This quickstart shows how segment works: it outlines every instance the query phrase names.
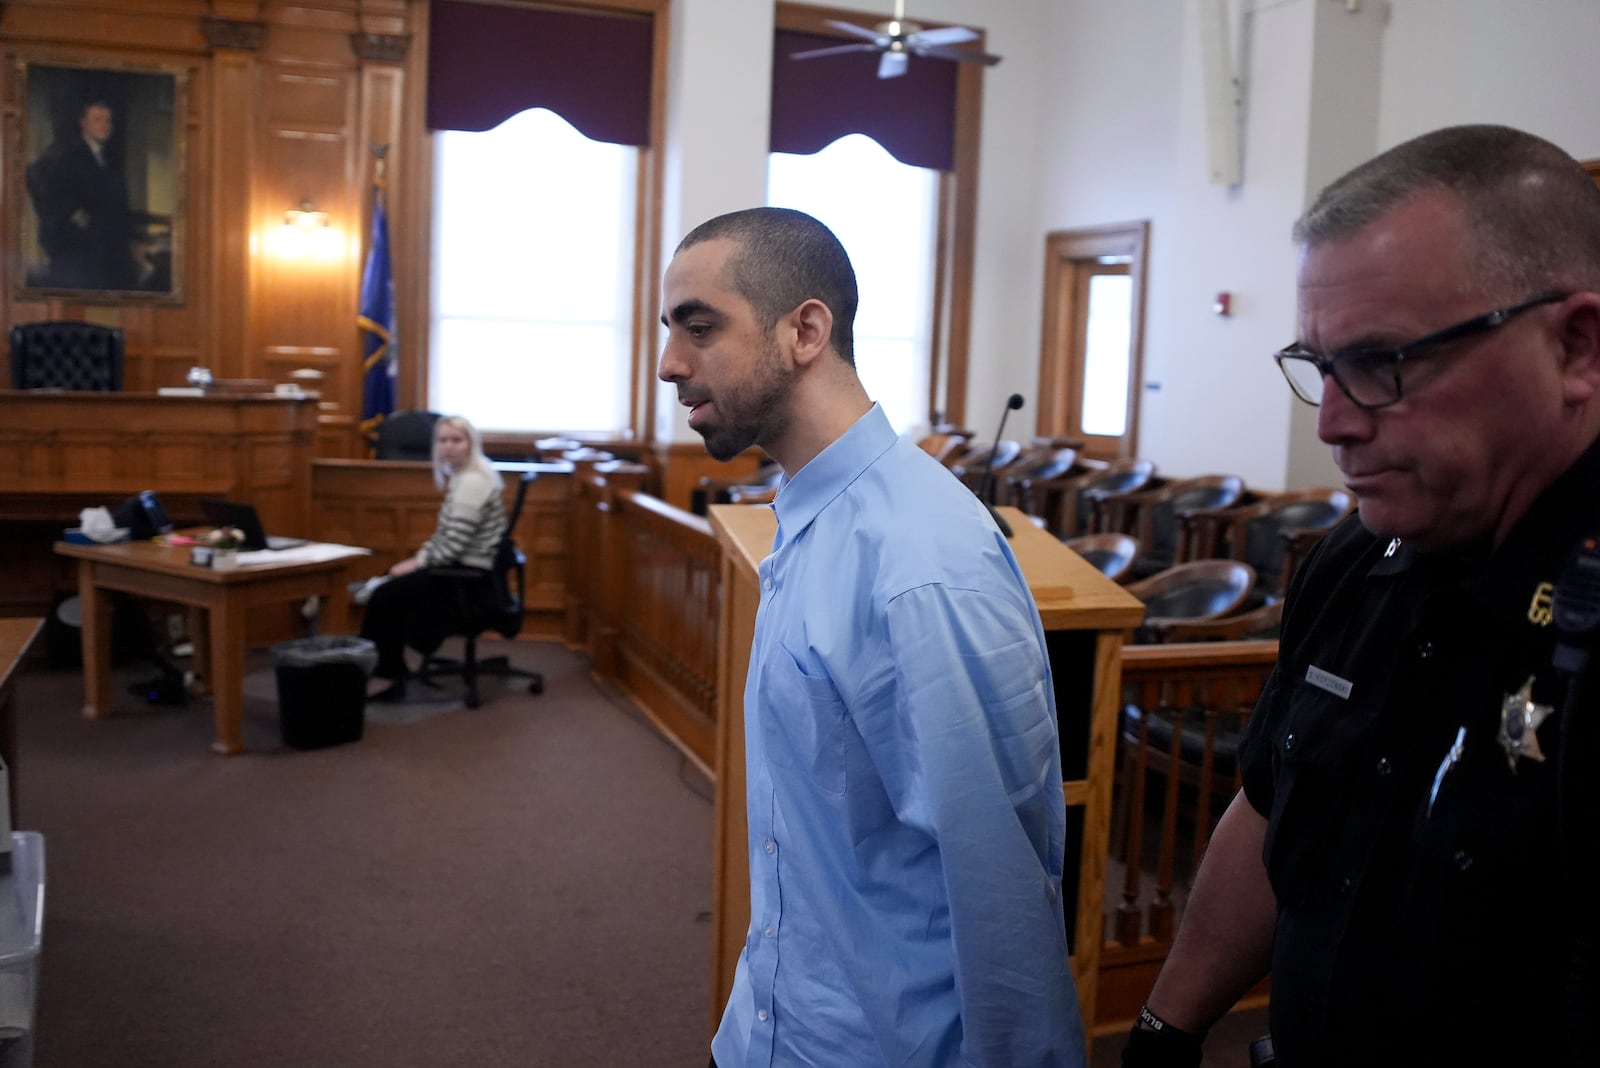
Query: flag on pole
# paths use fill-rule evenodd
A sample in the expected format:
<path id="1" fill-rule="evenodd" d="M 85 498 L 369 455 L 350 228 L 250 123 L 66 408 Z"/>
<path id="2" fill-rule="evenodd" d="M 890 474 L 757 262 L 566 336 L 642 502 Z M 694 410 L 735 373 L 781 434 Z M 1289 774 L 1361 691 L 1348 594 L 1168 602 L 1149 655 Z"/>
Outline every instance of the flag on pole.
<path id="1" fill-rule="evenodd" d="M 388 230 L 383 194 L 382 161 L 380 157 L 379 176 L 375 182 L 371 235 L 362 281 L 357 322 L 363 338 L 363 400 L 361 430 L 369 438 L 373 437 L 377 427 L 395 407 L 397 368 L 397 342 Z"/>

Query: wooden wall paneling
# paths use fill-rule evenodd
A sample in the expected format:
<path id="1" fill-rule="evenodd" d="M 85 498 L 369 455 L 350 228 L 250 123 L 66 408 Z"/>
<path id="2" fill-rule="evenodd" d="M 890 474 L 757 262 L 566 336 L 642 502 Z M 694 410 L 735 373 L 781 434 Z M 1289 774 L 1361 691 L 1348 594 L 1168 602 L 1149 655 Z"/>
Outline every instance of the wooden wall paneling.
<path id="1" fill-rule="evenodd" d="M 322 399 L 349 408 L 359 393 L 350 371 L 356 302 L 353 280 L 358 273 L 359 217 L 349 185 L 350 119 L 356 89 L 354 70 L 320 69 L 308 72 L 280 64 L 270 64 L 264 78 L 270 86 L 258 210 L 265 237 L 258 265 L 260 309 L 256 366 L 262 376 L 286 381 L 288 372 L 303 365 L 323 370 Z M 305 202 L 327 214 L 327 227 L 308 231 L 285 225 L 285 213 Z"/>
<path id="2" fill-rule="evenodd" d="M 48 609 L 56 591 L 70 588 L 72 580 L 52 557 L 50 546 L 87 506 L 112 507 L 143 488 L 157 491 L 174 522 L 183 527 L 203 521 L 198 501 L 201 496 L 222 496 L 255 502 L 269 530 L 295 534 L 306 530 L 315 402 L 280 398 L 158 397 L 129 393 L 0 392 L 0 553 L 9 565 L 0 571 L 0 614 Z"/>
<path id="3" fill-rule="evenodd" d="M 191 173 L 190 191 L 206 189 L 204 197 L 191 196 L 197 206 L 208 205 L 207 244 L 195 246 L 206 254 L 190 258 L 192 263 L 209 263 L 209 299 L 198 306 L 215 310 L 207 319 L 207 347 L 190 364 L 208 367 L 216 378 L 249 378 L 248 354 L 252 349 L 256 288 L 253 253 L 256 243 L 250 204 L 258 157 L 254 132 L 258 124 L 258 103 L 261 97 L 257 56 L 245 51 L 220 50 L 212 57 L 211 74 L 213 100 L 205 153 L 194 152 L 192 158 L 206 161 L 205 173 Z M 190 292 L 199 295 L 197 285 Z"/>
<path id="4" fill-rule="evenodd" d="M 537 611 L 541 618 L 548 618 L 550 625 L 539 632 L 542 637 L 560 638 L 566 606 L 567 573 L 569 565 L 569 546 L 568 537 L 570 497 L 570 479 L 542 476 L 530 486 L 517 534 L 519 545 L 527 556 L 525 604 L 531 613 Z"/>
<path id="5" fill-rule="evenodd" d="M 419 462 L 319 459 L 310 466 L 311 503 L 310 534 L 315 539 L 367 547 L 373 551 L 367 573 L 378 574 L 416 550 L 435 530 L 441 497 L 432 480 L 431 465 Z M 515 539 L 526 555 L 526 619 L 524 636 L 559 640 L 565 615 L 569 551 L 567 533 L 571 472 L 542 469 L 539 477 L 530 485 Z M 514 500 L 520 464 L 501 465 L 508 510 Z"/>
<path id="6" fill-rule="evenodd" d="M 320 414 L 317 436 L 316 455 L 321 458 L 340 459 L 365 459 L 366 451 L 359 438 L 355 415 L 337 410 L 337 405 L 330 405 L 334 410 Z"/>
<path id="7" fill-rule="evenodd" d="M 186 90 L 182 98 L 186 108 L 182 166 L 183 183 L 176 196 L 185 217 L 181 248 L 174 249 L 175 262 L 183 271 L 184 301 L 181 305 L 131 304 L 122 308 L 129 348 L 138 354 L 135 380 L 125 375 L 125 389 L 153 391 L 161 387 L 184 385 L 188 369 L 207 362 L 214 348 L 211 330 L 216 304 L 212 284 L 222 278 L 212 267 L 208 252 L 215 247 L 221 230 L 212 214 L 215 203 L 211 148 L 218 135 L 217 124 L 206 119 L 214 112 L 212 64 L 197 56 L 184 61 Z M 170 44 L 177 48 L 195 32 L 195 23 L 187 22 L 171 28 Z"/>
<path id="8" fill-rule="evenodd" d="M 568 506 L 568 541 L 571 551 L 567 573 L 567 593 L 563 640 L 569 647 L 589 649 L 589 620 L 598 613 L 595 576 L 601 563 L 599 556 L 601 509 L 604 491 L 603 482 L 592 474 L 571 479 Z"/>
<path id="9" fill-rule="evenodd" d="M 37 41 L 93 43 L 109 50 L 161 50 L 197 53 L 205 50 L 200 21 L 213 5 L 204 0 L 163 0 L 159 3 L 130 3 L 125 0 L 8 0 L 0 30 L 7 38 Z"/>
<path id="10" fill-rule="evenodd" d="M 256 333 L 252 350 L 255 376 L 287 383 L 295 370 L 312 369 L 324 374 L 317 386 L 323 406 L 317 434 L 318 456 L 348 456 L 360 391 L 354 322 L 359 288 L 362 212 L 356 172 L 358 73 L 349 38 L 358 28 L 359 0 L 326 0 L 316 3 L 274 5 L 267 13 L 270 29 L 263 52 L 263 111 L 260 140 L 262 156 L 253 208 L 262 234 L 257 262 Z M 285 213 L 307 201 L 327 216 L 327 228 L 318 234 L 290 233 L 284 225 Z"/>
<path id="11" fill-rule="evenodd" d="M 707 453 L 702 442 L 691 442 L 656 444 L 655 451 L 659 478 L 661 499 L 678 508 L 687 510 L 691 507 L 692 494 L 702 477 L 721 479 L 740 478 L 755 474 L 765 457 L 758 449 L 750 449 L 727 462 L 716 461 Z"/>

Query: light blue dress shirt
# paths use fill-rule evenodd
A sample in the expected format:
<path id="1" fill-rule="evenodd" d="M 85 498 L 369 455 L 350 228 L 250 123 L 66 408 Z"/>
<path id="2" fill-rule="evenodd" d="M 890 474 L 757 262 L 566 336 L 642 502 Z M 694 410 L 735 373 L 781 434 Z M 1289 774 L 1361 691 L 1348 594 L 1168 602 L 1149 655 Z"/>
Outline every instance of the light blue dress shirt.
<path id="1" fill-rule="evenodd" d="M 984 508 L 950 472 L 894 431 L 877 405 L 781 487 L 774 505 L 780 522 L 773 552 L 760 566 L 761 598 L 745 695 L 745 717 L 752 919 L 713 1051 L 719 1068 L 985 1065 L 1001 1068 L 1084 1064 L 1083 1037 L 1068 959 L 1061 892 L 1065 820 L 1053 691 L 1039 615 L 1013 555 Z"/>

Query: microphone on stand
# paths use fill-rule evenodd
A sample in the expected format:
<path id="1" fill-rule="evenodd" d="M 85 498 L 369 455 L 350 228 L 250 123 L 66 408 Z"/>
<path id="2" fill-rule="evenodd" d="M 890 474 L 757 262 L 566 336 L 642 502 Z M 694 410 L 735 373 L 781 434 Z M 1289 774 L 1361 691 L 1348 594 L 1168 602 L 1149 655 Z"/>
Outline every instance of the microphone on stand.
<path id="1" fill-rule="evenodd" d="M 1000 421 L 992 447 L 986 461 L 985 471 L 977 492 L 978 499 L 984 503 L 1003 535 L 1008 538 L 1013 537 L 1013 530 L 1007 522 L 988 501 L 988 493 L 990 488 L 995 455 L 998 450 L 1006 421 L 1010 411 L 1021 409 L 1024 404 L 1024 397 L 1019 393 L 1012 393 L 1008 399 Z"/>

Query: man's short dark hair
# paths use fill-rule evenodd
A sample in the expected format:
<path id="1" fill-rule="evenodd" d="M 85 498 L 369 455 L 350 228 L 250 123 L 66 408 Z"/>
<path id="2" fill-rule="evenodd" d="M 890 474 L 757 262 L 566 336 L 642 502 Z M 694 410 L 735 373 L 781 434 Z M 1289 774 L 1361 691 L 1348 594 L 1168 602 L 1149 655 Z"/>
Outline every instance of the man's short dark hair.
<path id="1" fill-rule="evenodd" d="M 1310 246 L 1351 236 L 1407 199 L 1434 190 L 1446 190 L 1457 196 L 1467 215 L 1475 248 L 1472 264 L 1465 265 L 1473 282 L 1508 299 L 1519 299 L 1540 290 L 1600 290 L 1600 190 L 1578 162 L 1553 143 L 1519 130 L 1496 125 L 1467 125 L 1444 128 L 1407 141 L 1358 166 L 1326 187 L 1294 226 L 1295 242 Z"/>
<path id="2" fill-rule="evenodd" d="M 829 228 L 810 215 L 792 209 L 761 207 L 720 215 L 696 227 L 679 243 L 678 252 L 712 239 L 730 239 L 739 246 L 726 265 L 728 286 L 750 302 L 764 331 L 771 331 L 779 319 L 809 299 L 817 299 L 829 308 L 834 318 L 830 342 L 844 361 L 854 367 L 853 324 L 859 300 L 854 270 L 843 246 Z"/>

